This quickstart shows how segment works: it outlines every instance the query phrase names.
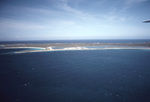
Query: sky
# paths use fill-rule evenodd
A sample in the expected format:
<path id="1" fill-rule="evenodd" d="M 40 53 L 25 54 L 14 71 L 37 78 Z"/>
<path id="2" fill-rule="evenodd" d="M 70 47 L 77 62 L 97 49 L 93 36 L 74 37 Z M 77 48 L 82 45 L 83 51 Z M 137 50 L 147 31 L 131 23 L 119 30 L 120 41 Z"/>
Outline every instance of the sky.
<path id="1" fill-rule="evenodd" d="M 150 23 L 141 23 L 145 20 L 150 20 L 150 0 L 0 0 L 0 41 L 24 40 L 56 40 L 89 39 L 150 39 Z"/>

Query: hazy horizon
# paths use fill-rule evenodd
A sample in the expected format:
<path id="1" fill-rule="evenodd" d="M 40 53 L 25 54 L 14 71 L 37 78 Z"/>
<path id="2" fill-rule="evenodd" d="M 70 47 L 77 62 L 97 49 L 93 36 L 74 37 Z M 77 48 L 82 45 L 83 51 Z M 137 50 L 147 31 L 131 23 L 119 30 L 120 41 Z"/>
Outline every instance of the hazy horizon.
<path id="1" fill-rule="evenodd" d="M 124 39 L 122 38 L 114 39 L 116 38 L 108 39 L 103 38 L 105 39 L 93 39 L 87 38 L 89 39 L 82 39 L 84 38 L 80 39 L 75 39 L 71 38 L 73 39 L 67 38 L 69 39 L 65 38 L 67 39 L 60 39 L 62 38 L 58 39 L 57 38 L 55 39 L 1 39 L 0 42 L 1 42 L 5 41 L 3 42 L 8 41 L 57 41 L 61 40 L 59 41 L 64 40 L 64 41 L 67 40 L 65 41 L 70 40 L 78 40 L 76 41 L 81 40 L 150 40 L 150 38 L 140 38 L 142 39 L 138 38 L 130 38 L 126 39 L 128 38 Z"/>

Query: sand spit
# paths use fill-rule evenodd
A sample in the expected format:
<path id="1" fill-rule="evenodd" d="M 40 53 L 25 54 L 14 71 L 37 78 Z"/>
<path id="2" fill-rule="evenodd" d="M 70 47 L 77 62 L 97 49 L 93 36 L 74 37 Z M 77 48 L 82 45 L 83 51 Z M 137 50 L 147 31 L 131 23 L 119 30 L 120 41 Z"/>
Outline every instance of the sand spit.
<path id="1" fill-rule="evenodd" d="M 33 43 L 17 44 L 6 44 L 0 45 L 0 49 L 15 49 L 24 48 L 27 50 L 19 51 L 14 52 L 16 53 L 29 53 L 36 52 L 53 51 L 63 51 L 80 50 L 98 50 L 115 49 L 150 49 L 150 42 L 146 42 L 148 43 L 51 43 L 37 44 Z"/>
<path id="2" fill-rule="evenodd" d="M 29 49 L 44 49 L 46 48 L 38 47 L 5 47 L 2 49 L 24 49 L 22 48 Z"/>
<path id="3" fill-rule="evenodd" d="M 80 50 L 108 50 L 115 49 L 113 50 L 118 49 L 143 49 L 150 50 L 150 48 L 148 47 L 113 47 L 99 48 L 94 48 L 80 47 L 71 47 L 56 49 L 51 48 L 53 47 L 48 47 L 48 48 L 41 50 L 33 50 L 19 51 L 15 52 L 16 54 L 23 53 L 29 53 L 38 52 L 42 52 L 55 51 L 67 51 Z"/>

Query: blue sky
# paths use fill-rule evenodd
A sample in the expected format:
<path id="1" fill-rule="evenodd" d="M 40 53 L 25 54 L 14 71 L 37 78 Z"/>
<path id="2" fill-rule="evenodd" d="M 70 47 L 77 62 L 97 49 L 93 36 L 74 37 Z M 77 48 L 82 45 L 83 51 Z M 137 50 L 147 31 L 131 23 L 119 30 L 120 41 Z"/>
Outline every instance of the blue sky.
<path id="1" fill-rule="evenodd" d="M 54 40 L 63 39 L 61 40 L 70 39 L 127 39 L 150 39 L 150 23 L 141 23 L 145 20 L 150 19 L 150 0 L 1 0 L 0 3 L 0 41 L 7 40 Z"/>

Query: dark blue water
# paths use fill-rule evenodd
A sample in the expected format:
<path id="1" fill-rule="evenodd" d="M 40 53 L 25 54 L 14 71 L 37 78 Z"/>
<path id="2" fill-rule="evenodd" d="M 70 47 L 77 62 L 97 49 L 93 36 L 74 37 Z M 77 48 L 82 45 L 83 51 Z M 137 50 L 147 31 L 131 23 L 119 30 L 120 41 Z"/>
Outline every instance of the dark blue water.
<path id="1" fill-rule="evenodd" d="M 40 40 L 35 41 L 37 40 L 33 41 L 0 41 L 0 44 L 4 44 L 19 43 L 37 43 L 35 44 L 42 43 L 141 43 L 150 42 L 150 39 L 133 39 L 135 40 L 131 39 L 123 39 L 125 40 L 121 39 L 112 39 L 114 40 L 107 39 L 109 40 L 105 39 L 98 40 L 94 39 L 96 40 L 44 40 L 38 41 Z"/>
<path id="2" fill-rule="evenodd" d="M 43 52 L 34 53 L 14 54 L 8 54 L 6 55 L 0 54 L 0 102 L 150 102 L 150 62 L 150 50 L 123 50 L 103 50 L 69 51 Z"/>

